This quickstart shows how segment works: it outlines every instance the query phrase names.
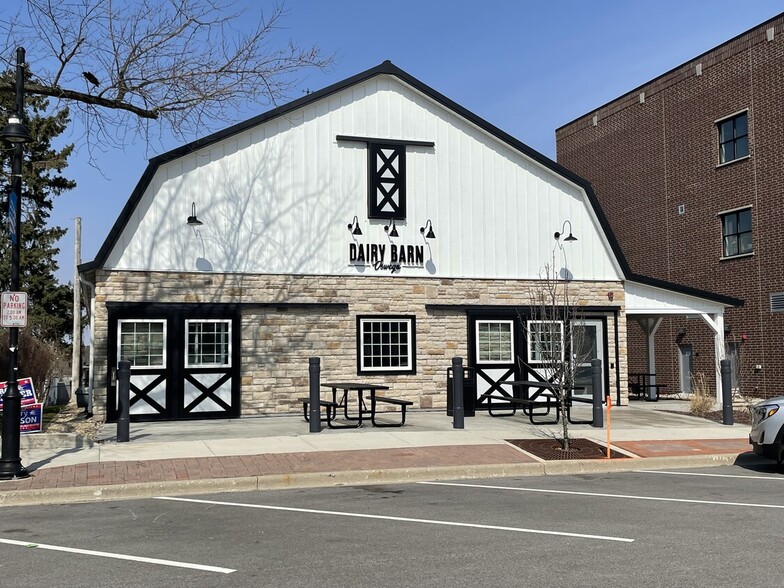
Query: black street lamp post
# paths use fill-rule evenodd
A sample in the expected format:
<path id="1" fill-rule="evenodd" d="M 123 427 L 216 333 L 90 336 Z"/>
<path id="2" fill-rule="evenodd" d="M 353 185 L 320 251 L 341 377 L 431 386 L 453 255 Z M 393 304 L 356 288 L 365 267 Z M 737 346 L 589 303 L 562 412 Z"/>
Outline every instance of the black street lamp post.
<path id="1" fill-rule="evenodd" d="M 10 292 L 19 291 L 20 273 L 21 212 L 23 145 L 32 139 L 22 121 L 24 106 L 24 71 L 25 51 L 20 46 L 17 51 L 15 110 L 8 123 L 0 132 L 0 137 L 13 145 L 12 174 L 11 190 L 8 201 L 9 222 L 11 245 L 11 259 Z M 2 434 L 2 451 L 0 455 L 0 480 L 30 477 L 21 462 L 20 453 L 20 432 L 21 396 L 18 386 L 18 353 L 19 327 L 11 326 L 9 330 L 9 349 L 10 353 L 9 374 L 3 399 Z"/>

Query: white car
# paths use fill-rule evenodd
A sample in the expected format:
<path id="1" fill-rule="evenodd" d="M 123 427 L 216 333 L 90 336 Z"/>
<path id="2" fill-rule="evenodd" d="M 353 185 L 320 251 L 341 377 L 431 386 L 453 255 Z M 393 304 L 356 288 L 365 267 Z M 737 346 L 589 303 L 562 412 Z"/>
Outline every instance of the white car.
<path id="1" fill-rule="evenodd" d="M 775 459 L 780 466 L 784 460 L 784 396 L 780 396 L 759 403 L 751 409 L 752 428 L 749 437 L 749 441 L 752 445 L 755 453 L 771 459 Z"/>

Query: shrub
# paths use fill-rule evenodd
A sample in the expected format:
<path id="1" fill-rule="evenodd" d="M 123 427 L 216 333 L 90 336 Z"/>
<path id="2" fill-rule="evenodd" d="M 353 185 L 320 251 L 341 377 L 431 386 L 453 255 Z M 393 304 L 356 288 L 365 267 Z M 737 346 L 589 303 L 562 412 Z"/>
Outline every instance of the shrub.
<path id="1" fill-rule="evenodd" d="M 690 398 L 690 412 L 697 415 L 702 416 L 713 410 L 715 403 L 715 396 L 709 388 L 706 380 L 705 373 L 698 372 L 691 375 L 692 383 L 692 394 Z"/>

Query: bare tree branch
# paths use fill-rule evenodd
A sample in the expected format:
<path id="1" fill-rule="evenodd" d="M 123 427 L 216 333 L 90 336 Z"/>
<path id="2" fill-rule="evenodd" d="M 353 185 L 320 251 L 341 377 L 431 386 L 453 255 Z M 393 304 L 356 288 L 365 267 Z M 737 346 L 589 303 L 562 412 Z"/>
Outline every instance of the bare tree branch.
<path id="1" fill-rule="evenodd" d="M 99 0 L 26 0 L 25 9 L 0 19 L 0 30 L 7 33 L 6 46 L 26 45 L 31 80 L 25 86 L 29 93 L 48 96 L 69 104 L 81 121 L 87 138 L 121 144 L 128 133 L 149 139 L 150 121 L 157 121 L 157 131 L 182 139 L 217 123 L 236 122 L 236 110 L 248 104 L 273 105 L 286 98 L 297 82 L 296 74 L 306 68 L 327 68 L 333 57 L 323 55 L 317 47 L 301 47 L 281 39 L 281 24 L 287 14 L 284 5 L 273 5 L 266 15 L 261 12 L 254 16 L 256 25 L 248 27 L 249 17 L 229 0 L 142 0 L 131 2 Z M 11 66 L 11 51 L 0 58 L 0 62 Z M 9 85 L 1 85 L 0 92 L 14 91 Z"/>

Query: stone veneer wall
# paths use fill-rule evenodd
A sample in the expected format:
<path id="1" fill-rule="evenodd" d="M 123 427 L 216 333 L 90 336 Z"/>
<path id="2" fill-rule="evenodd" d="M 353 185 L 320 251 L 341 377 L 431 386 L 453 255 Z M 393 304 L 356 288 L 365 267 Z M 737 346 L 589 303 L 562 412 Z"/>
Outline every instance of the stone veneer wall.
<path id="1" fill-rule="evenodd" d="M 347 303 L 348 311 L 328 307 L 306 308 L 249 307 L 242 310 L 242 415 L 293 413 L 300 411 L 295 398 L 308 394 L 308 357 L 321 357 L 322 381 L 356 380 L 356 316 L 368 314 L 416 315 L 416 374 L 374 376 L 392 387 L 391 395 L 412 400 L 415 408 L 443 408 L 446 404 L 446 371 L 454 356 L 467 357 L 467 321 L 464 309 L 426 309 L 425 305 L 527 306 L 541 284 L 535 281 L 417 278 L 362 276 L 356 277 L 96 271 L 95 336 L 95 392 L 94 411 L 97 418 L 105 418 L 107 358 L 108 302 L 195 303 Z M 621 382 L 626 382 L 626 327 L 623 286 L 618 282 L 575 282 L 570 283 L 570 297 L 576 307 L 616 307 L 620 310 L 618 332 Z M 615 362 L 613 318 L 608 318 L 608 362 Z M 616 369 L 609 371 L 610 392 L 615 393 Z M 367 380 L 375 377 L 364 375 L 358 379 Z M 625 384 L 620 390 L 626 396 Z"/>

